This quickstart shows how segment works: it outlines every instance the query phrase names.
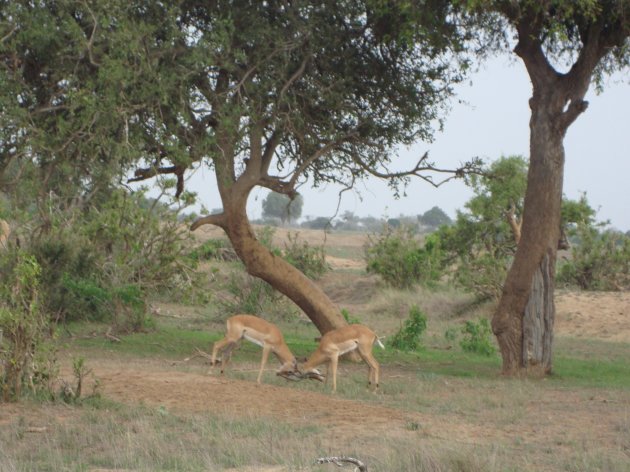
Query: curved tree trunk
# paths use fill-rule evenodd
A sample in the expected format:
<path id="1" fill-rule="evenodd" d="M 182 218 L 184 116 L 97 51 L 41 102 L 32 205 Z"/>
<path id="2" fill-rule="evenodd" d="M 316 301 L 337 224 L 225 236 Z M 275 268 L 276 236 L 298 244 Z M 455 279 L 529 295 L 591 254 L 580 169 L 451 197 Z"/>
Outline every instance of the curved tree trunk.
<path id="1" fill-rule="evenodd" d="M 217 166 L 217 180 L 224 210 L 222 214 L 207 216 L 199 219 L 191 227 L 191 231 L 204 224 L 213 224 L 219 226 L 224 230 L 236 252 L 249 274 L 267 282 L 275 289 L 284 294 L 303 310 L 322 334 L 347 324 L 339 309 L 322 290 L 322 289 L 300 271 L 280 257 L 276 256 L 258 241 L 249 222 L 246 211 L 246 203 L 251 189 L 258 178 L 257 173 L 249 169 L 234 182 L 225 177 L 225 173 Z"/>
<path id="2" fill-rule="evenodd" d="M 231 214 L 225 229 L 226 233 L 240 259 L 244 263 L 249 274 L 264 280 L 299 306 L 313 322 L 322 334 L 336 328 L 347 325 L 339 309 L 317 285 L 300 271 L 280 257 L 273 254 L 257 240 L 245 214 Z"/>

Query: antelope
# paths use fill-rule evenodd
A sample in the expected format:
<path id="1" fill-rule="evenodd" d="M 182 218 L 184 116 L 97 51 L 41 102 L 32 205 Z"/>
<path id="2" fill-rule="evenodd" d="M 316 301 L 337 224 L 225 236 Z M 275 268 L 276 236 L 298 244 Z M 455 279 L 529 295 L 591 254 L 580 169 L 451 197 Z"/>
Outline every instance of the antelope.
<path id="1" fill-rule="evenodd" d="M 352 324 L 328 332 L 321 337 L 319 345 L 304 364 L 301 371 L 296 372 L 299 378 L 307 378 L 322 381 L 326 378 L 316 367 L 325 363 L 329 363 L 329 369 L 332 374 L 332 393 L 336 392 L 336 380 L 338 361 L 339 357 L 356 349 L 361 357 L 369 366 L 368 385 L 378 389 L 380 367 L 372 353 L 372 348 L 375 343 L 384 349 L 383 345 L 374 332 L 366 326 L 356 324 Z"/>
<path id="2" fill-rule="evenodd" d="M 217 365 L 217 354 L 221 352 L 221 374 L 224 374 L 225 367 L 231 356 L 233 349 L 238 346 L 241 340 L 245 339 L 262 347 L 262 359 L 256 383 L 261 384 L 262 375 L 270 353 L 274 353 L 282 364 L 276 374 L 291 380 L 297 380 L 295 373 L 297 369 L 297 360 L 288 347 L 280 330 L 277 326 L 263 319 L 252 315 L 240 314 L 229 317 L 226 322 L 227 332 L 224 338 L 216 342 L 213 346 L 211 361 L 212 366 Z"/>

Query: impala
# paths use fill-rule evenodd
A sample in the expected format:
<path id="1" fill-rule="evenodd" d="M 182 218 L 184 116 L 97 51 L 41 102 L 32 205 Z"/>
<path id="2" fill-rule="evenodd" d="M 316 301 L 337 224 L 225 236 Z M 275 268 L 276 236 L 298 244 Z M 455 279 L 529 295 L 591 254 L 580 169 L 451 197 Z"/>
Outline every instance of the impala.
<path id="1" fill-rule="evenodd" d="M 276 374 L 292 380 L 300 379 L 295 375 L 297 368 L 297 360 L 286 344 L 279 328 L 273 324 L 261 318 L 251 315 L 239 314 L 228 318 L 226 322 L 227 330 L 225 337 L 214 344 L 211 359 L 211 364 L 216 366 L 217 354 L 221 352 L 221 374 L 225 373 L 224 368 L 228 361 L 234 348 L 238 346 L 241 340 L 245 339 L 262 347 L 262 358 L 257 383 L 261 383 L 263 372 L 270 353 L 274 353 L 278 357 L 282 364 Z"/>
<path id="2" fill-rule="evenodd" d="M 308 378 L 323 381 L 325 377 L 321 373 L 316 367 L 325 363 L 329 363 L 329 370 L 332 375 L 333 386 L 331 391 L 336 392 L 336 379 L 338 360 L 341 355 L 357 350 L 362 359 L 366 362 L 369 368 L 368 382 L 369 386 L 373 386 L 378 390 L 380 366 L 372 354 L 373 343 L 378 343 L 379 347 L 384 348 L 377 336 L 372 330 L 365 326 L 357 324 L 353 324 L 327 332 L 321 339 L 318 347 L 305 363 L 297 375 L 301 378 Z"/>

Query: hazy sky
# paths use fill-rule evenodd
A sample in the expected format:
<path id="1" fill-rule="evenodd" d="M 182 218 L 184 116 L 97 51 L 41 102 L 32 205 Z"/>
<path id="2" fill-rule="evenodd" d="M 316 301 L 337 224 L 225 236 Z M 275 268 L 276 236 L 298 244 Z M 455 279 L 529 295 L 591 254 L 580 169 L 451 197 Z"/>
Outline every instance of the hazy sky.
<path id="1" fill-rule="evenodd" d="M 440 167 L 453 167 L 473 156 L 478 156 L 489 162 L 505 155 L 529 155 L 529 110 L 528 101 L 531 95 L 531 86 L 523 64 L 501 57 L 491 61 L 467 83 L 457 87 L 457 98 L 465 103 L 453 103 L 442 133 L 437 134 L 434 143 L 419 143 L 411 149 L 402 149 L 398 162 L 400 168 L 410 168 L 420 155 L 428 151 L 431 159 Z M 564 141 L 566 155 L 564 193 L 568 198 L 577 199 L 581 192 L 586 192 L 589 203 L 597 210 L 597 220 L 610 220 L 613 227 L 625 231 L 630 230 L 630 195 L 628 181 L 630 177 L 630 84 L 610 79 L 601 95 L 596 95 L 592 89 L 587 95 L 589 107 L 570 128 Z M 420 214 L 437 205 L 452 217 L 473 194 L 462 182 L 452 181 L 437 189 L 418 179 L 412 180 L 404 197 L 396 200 L 386 183 L 374 178 L 357 185 L 356 192 L 346 192 L 342 198 L 339 215 L 348 210 L 359 216 L 391 217 Z M 336 212 L 338 188 L 331 186 L 320 189 L 312 189 L 305 185 L 300 190 L 304 197 L 303 216 L 332 216 Z M 187 189 L 198 192 L 200 201 L 209 209 L 221 207 L 213 175 L 209 171 L 200 170 L 188 180 Z M 249 218 L 259 218 L 262 210 L 262 201 L 269 191 L 261 189 L 253 192 L 248 205 Z"/>

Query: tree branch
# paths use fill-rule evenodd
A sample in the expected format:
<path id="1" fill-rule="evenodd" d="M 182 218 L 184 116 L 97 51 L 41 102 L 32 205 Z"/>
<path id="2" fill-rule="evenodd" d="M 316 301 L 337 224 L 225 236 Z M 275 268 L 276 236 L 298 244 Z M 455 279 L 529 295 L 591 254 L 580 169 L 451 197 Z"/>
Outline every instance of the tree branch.
<path id="1" fill-rule="evenodd" d="M 354 162 L 366 172 L 377 177 L 390 180 L 413 176 L 419 177 L 436 188 L 451 180 L 458 178 L 462 178 L 466 175 L 473 174 L 482 175 L 483 173 L 480 167 L 481 161 L 476 157 L 472 161 L 464 163 L 461 167 L 454 169 L 443 169 L 435 167 L 433 164 L 427 162 L 428 158 L 428 152 L 424 153 L 413 168 L 405 171 L 395 172 L 379 172 L 363 162 L 362 160 L 353 154 L 350 155 Z M 436 183 L 430 175 L 421 175 L 427 172 L 431 172 L 447 174 L 453 174 L 447 178 Z"/>
<path id="2" fill-rule="evenodd" d="M 194 221 L 190 227 L 190 231 L 194 231 L 200 226 L 208 224 L 218 226 L 223 228 L 226 223 L 226 219 L 224 213 L 219 213 L 221 214 L 216 214 L 208 215 L 201 217 Z"/>
<path id="3" fill-rule="evenodd" d="M 177 177 L 177 181 L 175 197 L 178 198 L 184 190 L 184 173 L 186 168 L 184 166 L 176 165 L 175 166 L 163 167 L 158 167 L 154 166 L 147 168 L 136 169 L 134 173 L 134 177 L 127 180 L 127 183 L 136 182 L 146 180 L 156 176 L 156 175 L 173 174 Z"/>

